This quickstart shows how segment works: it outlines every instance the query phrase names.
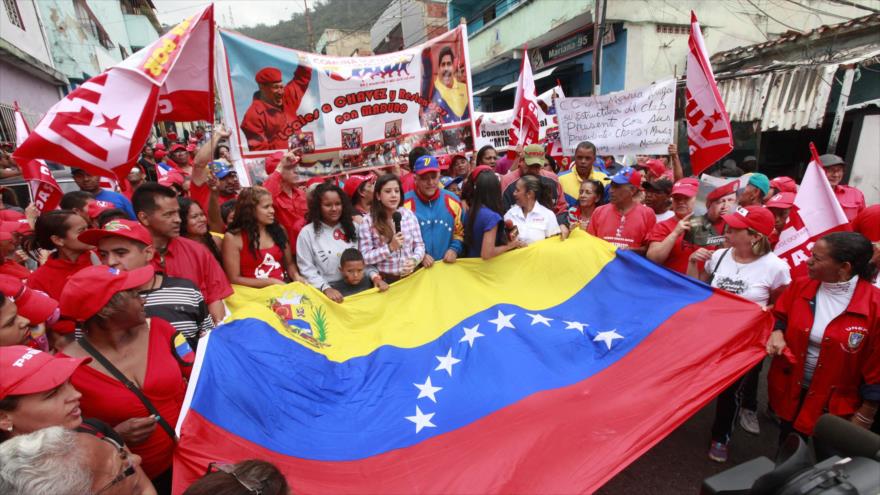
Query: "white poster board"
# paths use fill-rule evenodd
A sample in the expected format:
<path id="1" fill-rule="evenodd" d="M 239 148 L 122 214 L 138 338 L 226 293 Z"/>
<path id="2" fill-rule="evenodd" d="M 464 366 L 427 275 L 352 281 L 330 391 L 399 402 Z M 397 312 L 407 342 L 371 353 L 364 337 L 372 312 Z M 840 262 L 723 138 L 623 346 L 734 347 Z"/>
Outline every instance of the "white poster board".
<path id="1" fill-rule="evenodd" d="M 560 137 L 563 149 L 572 154 L 577 144 L 583 141 L 591 141 L 602 155 L 647 154 L 668 154 L 668 144 L 674 143 L 675 79 L 669 78 L 635 90 L 618 92 L 599 96 L 564 98 L 556 99 L 556 109 L 559 122 Z"/>

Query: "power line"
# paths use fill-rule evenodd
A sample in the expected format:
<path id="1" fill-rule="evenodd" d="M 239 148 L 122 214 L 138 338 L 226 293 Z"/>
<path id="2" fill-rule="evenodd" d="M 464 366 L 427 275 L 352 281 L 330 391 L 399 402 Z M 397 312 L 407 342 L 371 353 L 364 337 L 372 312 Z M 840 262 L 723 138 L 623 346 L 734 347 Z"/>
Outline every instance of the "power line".
<path id="1" fill-rule="evenodd" d="M 802 34 L 802 31 L 775 18 L 763 10 L 751 0 L 746 0 L 747 4 L 748 3 L 762 14 L 771 19 L 777 23 L 790 29 L 798 33 Z"/>

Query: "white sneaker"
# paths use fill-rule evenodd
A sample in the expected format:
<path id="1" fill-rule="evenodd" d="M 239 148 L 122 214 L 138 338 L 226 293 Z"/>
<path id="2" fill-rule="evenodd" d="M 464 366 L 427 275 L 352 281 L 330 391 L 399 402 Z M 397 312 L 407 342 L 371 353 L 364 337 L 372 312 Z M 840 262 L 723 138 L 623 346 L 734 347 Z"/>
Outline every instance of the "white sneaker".
<path id="1" fill-rule="evenodd" d="M 742 428 L 747 432 L 756 435 L 760 435 L 760 427 L 756 412 L 748 409 L 741 409 L 739 415 L 739 422 Z"/>

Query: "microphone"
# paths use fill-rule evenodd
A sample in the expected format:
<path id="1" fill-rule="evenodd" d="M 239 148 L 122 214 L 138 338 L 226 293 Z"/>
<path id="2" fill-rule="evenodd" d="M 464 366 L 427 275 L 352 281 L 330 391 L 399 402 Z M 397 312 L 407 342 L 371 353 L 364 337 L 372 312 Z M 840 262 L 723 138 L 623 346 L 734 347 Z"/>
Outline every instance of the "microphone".
<path id="1" fill-rule="evenodd" d="M 839 455 L 849 457 L 862 457 L 880 460 L 880 436 L 868 430 L 862 428 L 841 417 L 830 414 L 823 414 L 817 422 L 814 431 L 815 442 L 827 450 Z"/>
<path id="2" fill-rule="evenodd" d="M 395 211 L 392 216 L 395 228 L 395 233 L 400 232 L 401 230 L 401 223 L 402 217 L 400 212 L 399 211 Z"/>

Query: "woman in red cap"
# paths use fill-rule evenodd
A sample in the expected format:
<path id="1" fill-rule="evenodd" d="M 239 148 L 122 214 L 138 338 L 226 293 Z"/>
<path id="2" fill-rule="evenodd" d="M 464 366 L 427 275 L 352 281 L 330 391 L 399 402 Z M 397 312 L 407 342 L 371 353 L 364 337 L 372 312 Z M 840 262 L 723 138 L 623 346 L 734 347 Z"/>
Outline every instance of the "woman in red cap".
<path id="1" fill-rule="evenodd" d="M 55 357 L 48 353 L 22 345 L 0 347 L 0 442 L 16 435 L 27 434 L 40 429 L 52 426 L 59 426 L 69 429 L 79 428 L 82 423 L 80 400 L 82 396 L 71 383 L 70 378 L 80 366 L 90 361 L 90 358 L 81 358 Z"/>
<path id="2" fill-rule="evenodd" d="M 291 252 L 292 248 L 286 231 L 275 219 L 272 194 L 263 187 L 255 186 L 243 189 L 237 199 L 233 220 L 229 225 L 222 242 L 223 266 L 230 283 L 259 288 L 301 279 Z"/>
<path id="3" fill-rule="evenodd" d="M 19 279 L 6 275 L 0 275 L 0 346 L 23 345 L 49 352 L 55 346 L 50 343 L 44 325 L 51 325 L 57 322 L 60 315 L 58 302 L 38 290 L 27 288 Z"/>
<path id="4" fill-rule="evenodd" d="M 85 219 L 70 210 L 55 210 L 40 215 L 36 222 L 33 236 L 25 238 L 23 242 L 26 252 L 34 253 L 41 249 L 53 251 L 45 263 L 32 273 L 28 280 L 28 287 L 42 291 L 57 301 L 60 301 L 62 290 L 70 277 L 84 268 L 100 262 L 96 256 L 93 260 L 91 251 L 94 247 L 79 241 L 77 237 L 89 227 Z M 62 318 L 49 329 L 55 332 L 65 335 L 72 334 L 75 324 L 62 312 Z"/>
<path id="5" fill-rule="evenodd" d="M 791 281 L 789 265 L 772 253 L 769 238 L 774 229 L 774 215 L 764 206 L 738 207 L 733 213 L 722 216 L 726 225 L 725 237 L 728 248 L 711 251 L 701 247 L 689 257 L 688 275 L 709 282 L 712 286 L 740 296 L 764 307 L 771 306 Z M 761 365 L 759 364 L 718 397 L 715 419 L 712 430 L 712 440 L 708 458 L 718 462 L 726 462 L 728 455 L 728 445 L 735 421 L 740 412 L 740 402 L 744 394 L 751 402 Z M 739 423 L 750 433 L 756 434 L 760 432 L 756 414 L 757 404 L 745 404 Z M 699 268 L 699 262 L 705 262 L 703 269 Z M 763 339 L 762 335 L 754 335 L 755 339 Z"/>
<path id="6" fill-rule="evenodd" d="M 860 427 L 870 429 L 875 420 L 880 400 L 880 291 L 870 283 L 877 268 L 871 264 L 873 249 L 870 241 L 857 232 L 838 232 L 829 234 L 817 241 L 807 262 L 808 277 L 799 278 L 783 293 L 773 310 L 776 323 L 766 345 L 768 354 L 774 357 L 768 377 L 768 392 L 770 405 L 781 420 L 781 442 L 791 432 L 796 431 L 803 435 L 811 435 L 819 416 L 826 413 L 844 417 Z"/>
<path id="7" fill-rule="evenodd" d="M 83 395 L 81 408 L 86 416 L 99 419 L 113 426 L 133 452 L 143 457 L 143 469 L 158 487 L 169 485 L 172 453 L 176 438 L 172 425 L 176 424 L 183 401 L 186 387 L 185 375 L 191 370 L 172 354 L 170 345 L 175 330 L 169 323 L 157 318 L 146 319 L 143 302 L 136 290 L 154 277 L 154 269 L 150 266 L 128 271 L 123 271 L 105 266 L 93 266 L 78 272 L 68 281 L 61 298 L 62 313 L 69 315 L 79 322 L 83 335 L 63 351 L 70 357 L 92 357 L 95 361 L 77 369 L 70 381 Z"/>

